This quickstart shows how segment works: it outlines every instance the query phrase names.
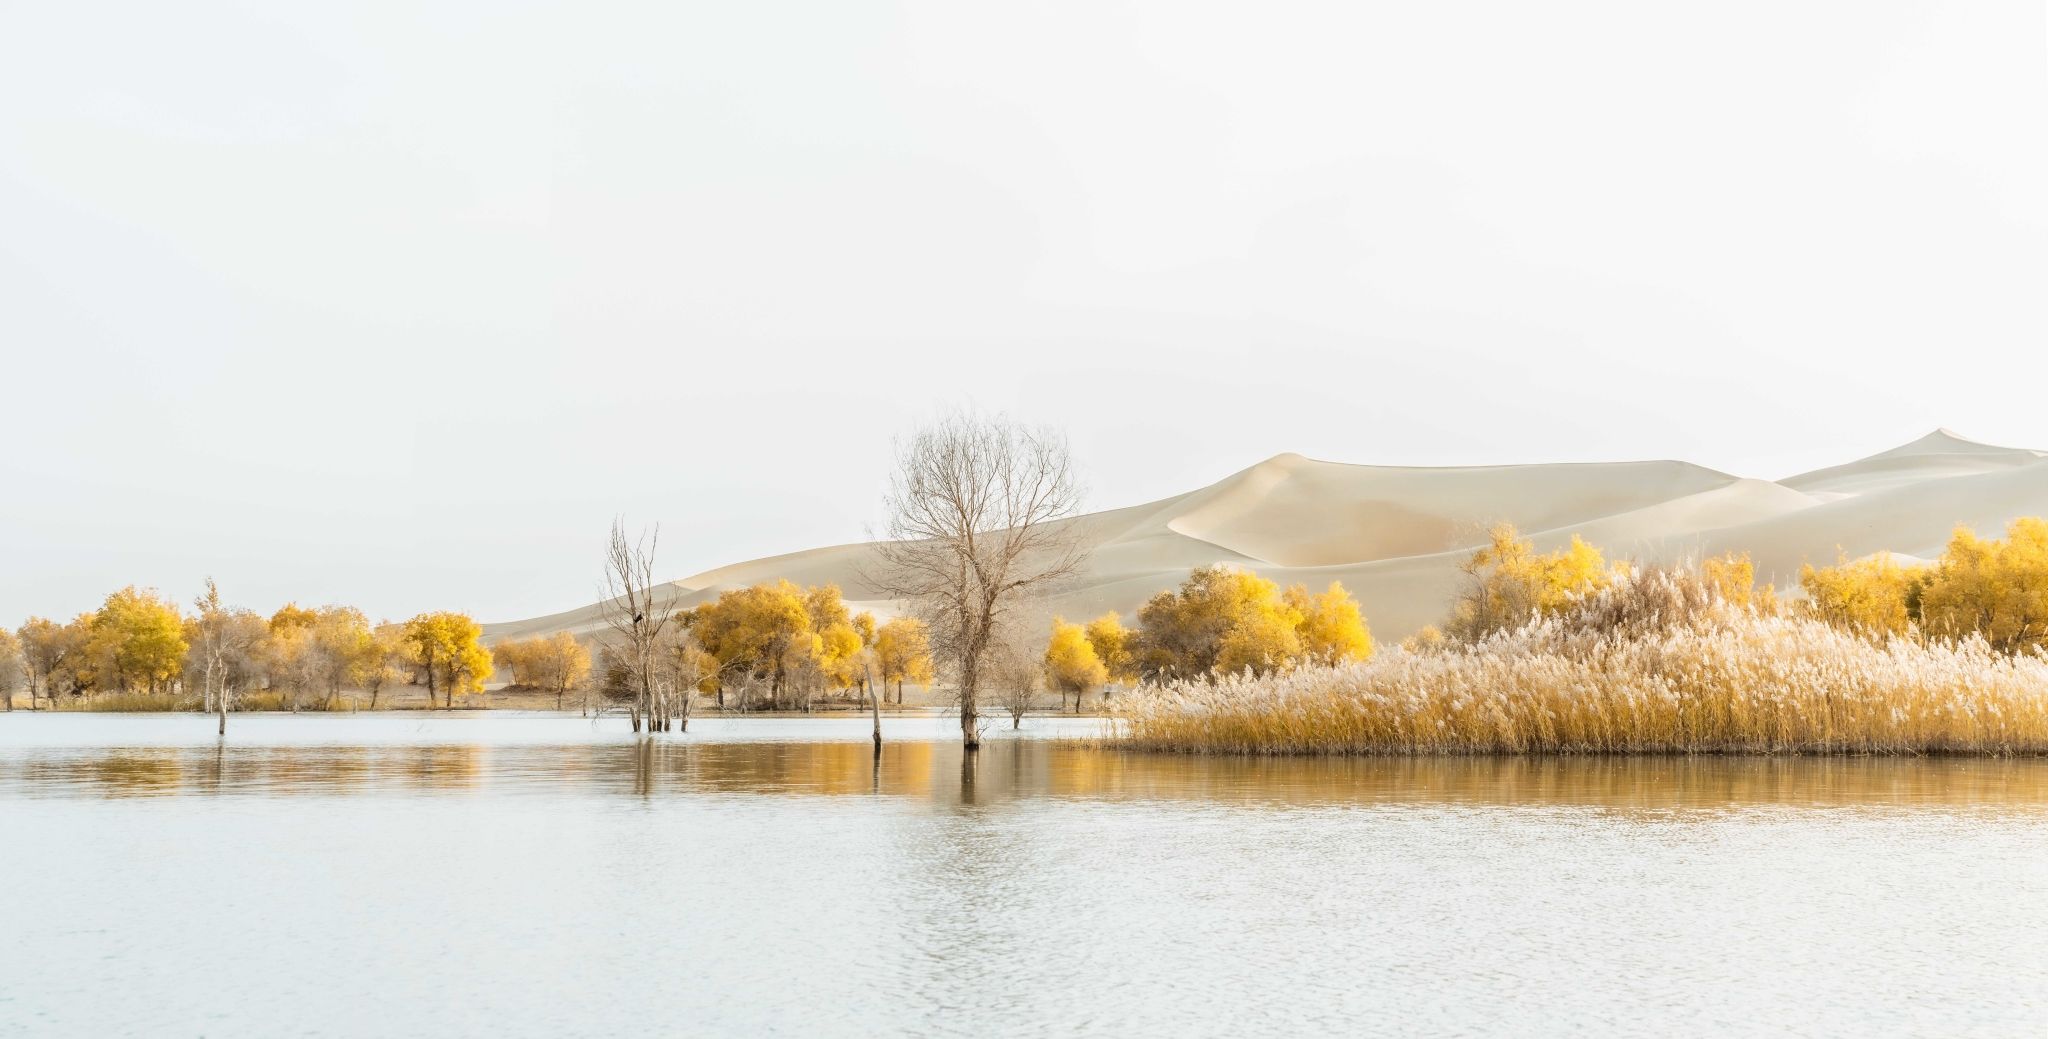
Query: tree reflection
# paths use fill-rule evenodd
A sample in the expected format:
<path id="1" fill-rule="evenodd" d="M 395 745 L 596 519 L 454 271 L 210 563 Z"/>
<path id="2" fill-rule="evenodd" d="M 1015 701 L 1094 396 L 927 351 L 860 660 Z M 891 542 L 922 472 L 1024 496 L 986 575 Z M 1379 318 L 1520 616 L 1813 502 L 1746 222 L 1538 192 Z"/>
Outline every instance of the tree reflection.
<path id="1" fill-rule="evenodd" d="M 1954 805 L 2048 810 L 2048 761 L 2036 759 L 1905 759 L 1716 757 L 1222 758 L 1133 753 L 1056 740 L 990 740 L 976 762 L 948 742 L 895 742 L 878 758 L 864 742 L 691 742 L 640 739 L 549 745 L 468 743 L 414 745 L 252 746 L 213 742 L 198 746 L 25 749 L 0 764 L 0 788 L 42 796 L 297 795 L 337 796 L 402 791 L 427 794 L 484 790 L 510 793 L 579 790 L 653 798 L 718 793 L 830 797 L 856 795 L 898 798 L 938 807 L 986 808 L 1021 799 L 1065 798 L 1303 804 L 1348 803 L 1584 806 L 1629 813 L 1767 805 Z"/>

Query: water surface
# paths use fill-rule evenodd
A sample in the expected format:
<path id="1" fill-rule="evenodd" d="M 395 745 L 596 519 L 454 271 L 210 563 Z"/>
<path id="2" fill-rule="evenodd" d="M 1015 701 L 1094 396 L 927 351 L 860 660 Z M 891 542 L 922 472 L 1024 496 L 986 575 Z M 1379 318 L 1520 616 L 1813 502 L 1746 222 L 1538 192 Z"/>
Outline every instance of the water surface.
<path id="1" fill-rule="evenodd" d="M 892 741 L 876 766 L 863 719 L 699 719 L 689 735 L 634 739 L 617 720 L 495 715 L 236 716 L 223 742 L 199 716 L 41 715 L 0 715 L 0 1033 L 105 1035 L 753 1034 L 1073 1035 L 1450 1034 L 2038 1034 L 2048 1023 L 2048 761 L 1872 759 L 1214 759 L 1116 753 L 1092 746 L 1092 720 L 1032 719 L 964 758 L 949 718 L 885 719 Z"/>

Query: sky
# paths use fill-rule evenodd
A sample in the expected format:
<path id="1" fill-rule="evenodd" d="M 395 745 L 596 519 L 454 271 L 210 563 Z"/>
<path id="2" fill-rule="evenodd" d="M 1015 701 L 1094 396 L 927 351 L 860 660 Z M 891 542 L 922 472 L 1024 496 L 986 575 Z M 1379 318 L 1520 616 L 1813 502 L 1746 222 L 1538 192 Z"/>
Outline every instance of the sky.
<path id="1" fill-rule="evenodd" d="M 877 522 L 894 440 L 951 408 L 997 411 L 1067 431 L 1096 509 L 1189 491 L 1284 450 L 1345 462 L 1417 465 L 1678 458 L 1749 476 L 1778 477 L 1872 453 L 1942 426 L 1994 443 L 2048 448 L 2048 26 L 2041 1 L 1640 3 L 1635 0 L 1068 3 L 864 2 L 0 3 L 0 623 L 81 612 L 130 582 L 188 600 L 208 574 L 240 605 L 351 603 L 381 618 L 446 607 L 506 621 L 594 602 L 609 522 L 661 525 L 660 567 L 675 578 L 733 561 L 859 539 Z"/>

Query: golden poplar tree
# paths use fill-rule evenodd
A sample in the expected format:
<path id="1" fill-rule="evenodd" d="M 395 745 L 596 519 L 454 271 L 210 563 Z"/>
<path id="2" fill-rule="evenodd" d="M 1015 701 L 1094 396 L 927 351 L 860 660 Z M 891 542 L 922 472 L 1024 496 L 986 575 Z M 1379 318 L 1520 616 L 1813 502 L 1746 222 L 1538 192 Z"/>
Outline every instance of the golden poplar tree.
<path id="1" fill-rule="evenodd" d="M 1950 639 L 1979 634 L 1995 649 L 2012 654 L 2048 645 L 2048 522 L 2034 516 L 2013 520 L 2003 541 L 1982 539 L 1967 528 L 1958 528 L 1940 560 L 1929 572 L 1917 603 L 1922 624 L 1930 634 Z"/>
<path id="2" fill-rule="evenodd" d="M 1879 636 L 1902 635 L 1912 628 L 1915 605 L 1927 577 L 1921 569 L 1902 566 L 1887 552 L 1856 560 L 1840 559 L 1834 567 L 1817 568 L 1809 565 L 1802 568 L 1800 579 L 1811 613 L 1836 626 Z"/>
<path id="3" fill-rule="evenodd" d="M 1607 567 L 1600 551 L 1575 535 L 1566 549 L 1541 554 L 1509 524 L 1498 524 L 1489 533 L 1489 543 L 1474 553 L 1460 568 L 1470 581 L 1456 602 L 1445 632 L 1456 637 L 1475 640 L 1497 631 L 1519 627 L 1540 616 L 1554 614 L 1584 596 L 1608 586 L 1619 569 Z"/>
<path id="4" fill-rule="evenodd" d="M 1123 626 L 1119 612 L 1110 611 L 1088 622 L 1085 628 L 1085 634 L 1097 657 L 1105 667 L 1110 682 L 1128 682 L 1137 679 L 1136 662 L 1132 652 L 1133 632 Z"/>
<path id="5" fill-rule="evenodd" d="M 450 611 L 437 611 L 418 615 L 405 623 L 403 638 L 413 662 L 423 668 L 427 675 L 430 706 L 436 689 L 443 695 L 443 706 L 452 707 L 455 695 L 480 692 L 494 673 L 490 652 L 480 645 L 481 626 L 466 614 Z"/>
<path id="6" fill-rule="evenodd" d="M 1090 689 L 1099 687 L 1108 680 L 1108 669 L 1097 654 L 1083 626 L 1056 617 L 1053 621 L 1050 636 L 1043 657 L 1043 668 L 1048 681 L 1062 692 L 1062 707 L 1067 694 L 1074 696 L 1076 714 L 1081 710 L 1083 696 Z"/>
<path id="7" fill-rule="evenodd" d="M 875 647 L 877 669 L 885 688 L 890 681 L 896 684 L 896 703 L 903 703 L 903 687 L 906 682 L 923 685 L 933 681 L 935 670 L 926 625 L 915 617 L 896 617 L 882 624 L 877 631 Z"/>
<path id="8" fill-rule="evenodd" d="M 1290 586 L 1285 595 L 1286 600 L 1300 618 L 1297 627 L 1301 656 L 1306 661 L 1323 664 L 1332 664 L 1369 659 L 1374 648 L 1370 633 L 1358 603 L 1339 582 L 1333 581 L 1323 593 L 1312 595 L 1301 585 Z"/>
<path id="9" fill-rule="evenodd" d="M 188 647 L 185 635 L 183 617 L 178 608 L 152 590 L 140 590 L 131 586 L 109 595 L 98 612 L 90 616 L 87 656 L 90 660 L 97 688 L 144 688 L 154 692 L 179 676 Z"/>

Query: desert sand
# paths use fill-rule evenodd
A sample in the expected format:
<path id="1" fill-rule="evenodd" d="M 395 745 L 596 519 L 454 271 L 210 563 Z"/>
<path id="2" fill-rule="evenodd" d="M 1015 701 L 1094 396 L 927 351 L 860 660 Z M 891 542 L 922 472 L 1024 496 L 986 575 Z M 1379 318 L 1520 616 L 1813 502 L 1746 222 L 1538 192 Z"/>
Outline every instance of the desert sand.
<path id="1" fill-rule="evenodd" d="M 1153 593 L 1178 583 L 1192 567 L 1219 563 L 1249 568 L 1277 581 L 1321 587 L 1339 580 L 1360 600 L 1376 637 L 1397 639 L 1443 618 L 1459 577 L 1457 568 L 1496 521 L 1512 522 L 1542 550 L 1563 545 L 1576 533 L 1614 557 L 1654 561 L 1735 551 L 1750 554 L 1760 579 L 1792 591 L 1801 565 L 1885 552 L 1915 560 L 1934 557 L 1959 523 L 1993 535 L 2018 516 L 2048 514 L 2048 452 L 1985 445 L 1939 429 L 1918 440 L 1862 459 L 1774 481 L 1744 478 L 1679 461 L 1659 461 L 1425 468 L 1334 463 L 1285 453 L 1178 497 L 1070 519 L 1093 550 L 1081 573 L 1041 605 L 1044 612 L 1084 618 L 1114 609 L 1129 615 Z M 684 607 L 712 598 L 725 589 L 781 579 L 806 585 L 837 583 L 855 609 L 894 612 L 865 575 L 875 562 L 871 546 L 858 544 L 814 549 L 721 567 L 674 582 Z M 485 626 L 487 640 L 557 632 L 594 633 L 603 626 L 594 604 L 558 614 Z"/>

